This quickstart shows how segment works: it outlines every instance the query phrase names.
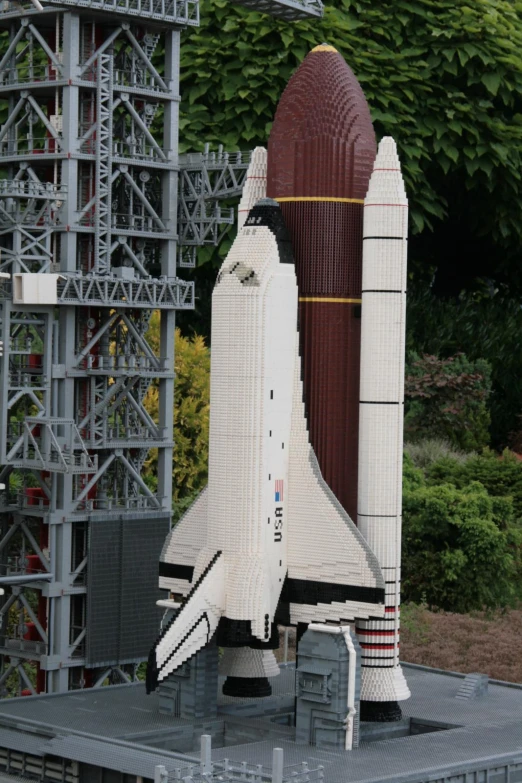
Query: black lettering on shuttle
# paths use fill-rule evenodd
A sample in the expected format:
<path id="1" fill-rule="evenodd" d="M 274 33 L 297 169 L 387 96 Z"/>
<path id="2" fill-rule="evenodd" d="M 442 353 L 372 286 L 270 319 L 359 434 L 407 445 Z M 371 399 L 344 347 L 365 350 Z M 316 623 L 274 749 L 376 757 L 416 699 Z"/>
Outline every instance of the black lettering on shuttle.
<path id="1" fill-rule="evenodd" d="M 273 390 L 271 390 L 270 393 L 270 399 L 273 399 Z"/>
<path id="2" fill-rule="evenodd" d="M 274 538 L 274 542 L 282 542 L 283 515 L 283 507 L 276 507 L 275 512 Z"/>

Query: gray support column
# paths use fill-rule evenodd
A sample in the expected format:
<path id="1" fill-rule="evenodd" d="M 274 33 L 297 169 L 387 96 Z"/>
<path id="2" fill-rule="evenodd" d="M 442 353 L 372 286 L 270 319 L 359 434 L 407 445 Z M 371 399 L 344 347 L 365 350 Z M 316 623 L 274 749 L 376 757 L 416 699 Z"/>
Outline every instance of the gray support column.
<path id="1" fill-rule="evenodd" d="M 162 182 L 162 199 L 164 210 L 162 217 L 171 230 L 177 230 L 178 162 L 179 96 L 179 65 L 180 31 L 169 31 L 165 37 L 165 79 L 173 99 L 166 103 L 164 127 L 163 146 L 168 152 L 169 162 L 173 168 L 164 172 Z M 166 510 L 170 510 L 172 503 L 172 462 L 173 450 L 169 447 L 160 450 L 158 456 L 158 493 Z M 161 326 L 160 355 L 166 358 L 169 371 L 174 372 L 175 318 L 175 310 L 166 310 L 161 312 Z M 159 426 L 166 428 L 168 432 L 173 431 L 174 386 L 174 378 L 160 380 Z M 161 261 L 161 274 L 171 279 L 176 277 L 177 242 L 171 239 L 163 242 Z"/>

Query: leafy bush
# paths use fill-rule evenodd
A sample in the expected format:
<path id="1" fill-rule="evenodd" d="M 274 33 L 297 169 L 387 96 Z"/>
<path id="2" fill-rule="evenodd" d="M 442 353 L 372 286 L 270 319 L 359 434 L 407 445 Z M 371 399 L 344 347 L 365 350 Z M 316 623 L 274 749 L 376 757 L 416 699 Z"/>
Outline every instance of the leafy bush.
<path id="1" fill-rule="evenodd" d="M 520 548 L 522 544 L 522 528 L 515 522 L 512 498 L 490 496 L 480 483 L 474 481 L 461 489 L 451 484 L 425 485 L 421 471 L 412 466 L 410 458 L 406 457 L 403 503 L 404 515 L 402 562 L 402 592 L 404 601 L 425 602 L 430 606 L 458 612 L 512 605 L 520 595 L 521 577 Z"/>
<path id="2" fill-rule="evenodd" d="M 435 356 L 425 355 L 421 357 L 412 352 L 408 358 L 405 382 L 405 430 L 407 437 L 412 440 L 434 437 L 443 438 L 455 447 L 468 451 L 479 449 L 488 444 L 490 417 L 486 402 L 491 388 L 489 363 L 481 359 L 471 363 L 462 353 L 447 359 L 440 359 Z"/>
<path id="3" fill-rule="evenodd" d="M 414 466 L 423 470 L 427 468 L 435 462 L 447 457 L 452 458 L 459 462 L 465 462 L 471 455 L 465 452 L 457 450 L 448 443 L 449 442 L 439 438 L 433 438 L 412 442 L 405 443 L 404 449 L 410 457 Z"/>
<path id="4" fill-rule="evenodd" d="M 175 373 L 174 430 L 175 444 L 173 462 L 173 498 L 175 517 L 184 509 L 206 484 L 208 468 L 208 437 L 210 402 L 210 353 L 203 338 L 197 335 L 191 338 L 184 338 L 177 328 L 175 338 Z M 157 450 L 151 450 L 143 470 L 145 480 L 154 487 L 157 481 Z M 155 421 L 158 413 L 158 385 L 151 385 L 145 399 L 145 406 Z M 147 337 L 153 348 L 159 343 L 159 313 L 155 312 L 152 317 Z"/>
<path id="5" fill-rule="evenodd" d="M 522 332 L 522 310 L 519 299 L 511 298 L 499 294 L 478 299 L 470 295 L 462 297 L 458 300 L 440 300 L 428 292 L 408 295 L 407 330 L 407 348 L 420 354 L 427 353 L 446 358 L 463 351 L 471 362 L 483 358 L 491 365 L 492 393 L 488 402 L 491 415 L 491 435 L 494 446 L 506 446 L 509 442 L 509 435 L 519 427 L 518 418 L 522 410 L 522 352 L 520 348 L 520 336 Z"/>
<path id="6" fill-rule="evenodd" d="M 479 454 L 471 455 L 464 463 L 451 457 L 442 458 L 428 467 L 426 471 L 427 483 L 431 486 L 442 484 L 451 484 L 460 489 L 464 488 L 471 482 L 480 482 L 491 496 L 495 496 L 512 499 L 514 512 L 517 519 L 522 519 L 522 461 L 513 453 L 506 449 L 501 457 L 493 451 L 488 449 Z"/>

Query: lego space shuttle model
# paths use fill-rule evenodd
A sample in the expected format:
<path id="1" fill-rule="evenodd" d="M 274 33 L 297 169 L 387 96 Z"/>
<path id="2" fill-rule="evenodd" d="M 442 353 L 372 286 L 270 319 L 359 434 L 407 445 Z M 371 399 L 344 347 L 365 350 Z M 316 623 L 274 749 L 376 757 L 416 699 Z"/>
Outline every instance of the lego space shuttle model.
<path id="1" fill-rule="evenodd" d="M 384 617 L 384 580 L 376 556 L 323 479 L 309 439 L 305 414 L 297 322 L 298 292 L 291 244 L 278 203 L 264 198 L 251 209 L 218 275 L 212 299 L 211 391 L 208 486 L 166 540 L 160 562 L 160 586 L 183 598 L 178 612 L 163 631 L 151 654 L 148 687 L 152 689 L 208 643 L 216 631 L 219 645 L 269 651 L 279 646 L 277 623 L 341 622 Z"/>
<path id="2" fill-rule="evenodd" d="M 209 484 L 167 539 L 160 560 L 160 586 L 183 600 L 152 651 L 149 669 L 149 689 L 165 678 L 213 637 L 224 650 L 219 670 L 228 677 L 222 692 L 237 696 L 262 696 L 270 693 L 268 678 L 279 673 L 272 650 L 278 646 L 277 624 L 354 623 L 361 649 L 361 720 L 392 721 L 401 718 L 399 702 L 410 695 L 399 661 L 400 576 L 407 223 L 408 206 L 394 140 L 386 137 L 377 147 L 368 104 L 354 74 L 334 47 L 322 43 L 309 53 L 290 80 L 279 102 L 266 151 L 259 147 L 253 153 L 239 210 L 239 234 L 220 272 L 213 296 Z"/>

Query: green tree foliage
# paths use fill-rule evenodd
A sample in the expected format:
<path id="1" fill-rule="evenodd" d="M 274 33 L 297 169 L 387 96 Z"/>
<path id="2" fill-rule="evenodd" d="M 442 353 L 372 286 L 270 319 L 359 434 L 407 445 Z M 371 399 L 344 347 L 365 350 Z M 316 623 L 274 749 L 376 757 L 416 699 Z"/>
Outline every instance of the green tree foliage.
<path id="1" fill-rule="evenodd" d="M 519 301 L 498 294 L 492 297 L 464 296 L 457 300 L 443 301 L 427 293 L 418 293 L 408 297 L 407 329 L 407 350 L 432 354 L 446 358 L 462 351 L 472 361 L 484 358 L 491 366 L 492 392 L 488 405 L 491 413 L 491 434 L 494 445 L 505 445 L 510 442 L 510 433 L 520 428 L 518 418 L 522 409 L 522 309 Z"/>
<path id="2" fill-rule="evenodd" d="M 427 483 L 432 486 L 443 484 L 452 484 L 460 490 L 472 482 L 480 482 L 486 489 L 491 496 L 506 497 L 512 499 L 515 516 L 522 520 L 522 463 L 519 457 L 506 449 L 501 457 L 493 451 L 485 449 L 481 454 L 472 455 L 464 462 L 451 457 L 444 457 L 428 466 L 426 470 Z"/>
<path id="3" fill-rule="evenodd" d="M 173 462 L 173 497 L 175 516 L 184 509 L 206 484 L 208 469 L 208 437 L 210 402 L 210 352 L 202 337 L 184 338 L 177 328 L 175 338 L 175 375 L 174 428 L 175 444 Z M 157 449 L 152 449 L 143 471 L 144 476 L 150 486 L 157 486 Z M 145 406 L 155 421 L 157 421 L 159 398 L 157 385 L 153 384 L 149 389 L 145 401 Z M 157 310 L 152 316 L 147 338 L 152 347 L 157 350 L 159 343 L 159 314 Z"/>
<path id="4" fill-rule="evenodd" d="M 430 354 L 420 357 L 415 353 L 410 353 L 408 360 L 405 382 L 405 432 L 408 439 L 415 440 L 438 437 L 446 440 L 455 447 L 468 451 L 477 450 L 488 444 L 490 418 L 487 402 L 491 387 L 491 372 L 489 364 L 482 359 L 472 363 L 462 353 L 444 360 Z"/>
<path id="5" fill-rule="evenodd" d="M 201 27 L 184 33 L 182 56 L 181 140 L 183 149 L 201 149 L 203 142 L 223 143 L 227 149 L 248 149 L 266 143 L 275 108 L 291 74 L 314 45 L 325 40 L 337 47 L 355 72 L 367 96 L 378 137 L 391 133 L 398 143 L 411 204 L 412 226 L 415 233 L 434 226 L 440 230 L 423 246 L 414 244 L 411 265 L 416 277 L 430 276 L 437 265 L 444 265 L 458 245 L 461 266 L 466 263 L 466 253 L 460 253 L 460 241 L 467 250 L 476 242 L 472 263 L 477 266 L 479 253 L 484 251 L 494 275 L 510 274 L 518 257 L 522 228 L 519 217 L 522 205 L 520 182 L 522 139 L 522 2 L 518 0 L 387 0 L 330 0 L 323 20 L 314 19 L 291 24 L 231 4 L 228 0 L 201 0 Z M 450 243 L 439 222 L 449 216 L 445 223 L 454 227 L 456 240 Z"/>
<path id="6" fill-rule="evenodd" d="M 402 561 L 402 593 L 404 601 L 425 602 L 430 606 L 457 612 L 467 612 L 477 609 L 502 607 L 513 604 L 520 597 L 521 577 L 520 548 L 522 544 L 522 527 L 515 521 L 512 498 L 488 495 L 486 490 L 479 482 L 471 482 L 459 489 L 451 483 L 431 485 L 426 484 L 422 472 L 412 466 L 411 461 L 406 456 L 403 501 L 404 519 Z"/>

